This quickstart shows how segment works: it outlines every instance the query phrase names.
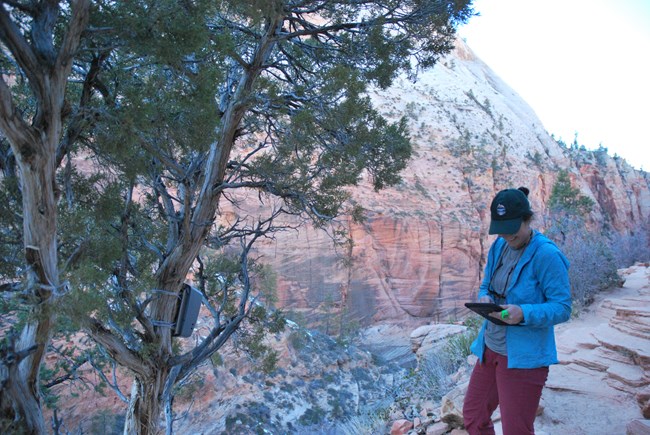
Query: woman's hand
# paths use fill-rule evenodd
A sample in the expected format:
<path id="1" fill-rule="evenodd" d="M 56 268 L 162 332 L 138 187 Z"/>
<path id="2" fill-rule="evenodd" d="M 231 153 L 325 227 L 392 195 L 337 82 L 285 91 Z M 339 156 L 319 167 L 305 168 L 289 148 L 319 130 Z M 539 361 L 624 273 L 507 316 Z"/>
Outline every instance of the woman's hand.
<path id="1" fill-rule="evenodd" d="M 504 309 L 503 311 L 490 313 L 490 316 L 498 319 L 510 325 L 515 325 L 519 323 L 524 320 L 523 312 L 520 306 L 516 305 L 501 305 Z"/>

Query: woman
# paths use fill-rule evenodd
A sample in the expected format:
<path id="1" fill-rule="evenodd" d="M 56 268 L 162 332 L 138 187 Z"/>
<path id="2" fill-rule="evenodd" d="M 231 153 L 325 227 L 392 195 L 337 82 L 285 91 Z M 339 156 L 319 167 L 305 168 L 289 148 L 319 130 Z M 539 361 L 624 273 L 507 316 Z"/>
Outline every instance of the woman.
<path id="1" fill-rule="evenodd" d="M 568 272 L 569 262 L 556 245 L 545 236 L 531 228 L 532 211 L 527 196 L 530 190 L 522 188 L 501 190 L 492 201 L 489 233 L 499 235 L 490 248 L 483 281 L 478 294 L 478 302 L 494 302 L 505 309 L 489 315 L 502 320 L 509 326 L 502 326 L 486 321 L 470 350 L 480 358 L 472 373 L 463 408 L 465 429 L 471 434 L 495 434 L 491 416 L 499 404 L 504 435 L 534 434 L 534 421 L 550 364 L 558 363 L 554 335 L 554 325 L 569 320 L 571 312 L 571 299 Z"/>

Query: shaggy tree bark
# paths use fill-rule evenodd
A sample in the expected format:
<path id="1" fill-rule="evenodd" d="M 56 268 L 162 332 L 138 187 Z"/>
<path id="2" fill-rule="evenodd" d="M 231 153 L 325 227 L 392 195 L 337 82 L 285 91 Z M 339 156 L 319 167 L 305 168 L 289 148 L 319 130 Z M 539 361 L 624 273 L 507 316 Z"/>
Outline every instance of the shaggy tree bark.
<path id="1" fill-rule="evenodd" d="M 89 0 L 71 1 L 72 14 L 64 37 L 58 50 L 54 45 L 54 27 L 59 10 L 57 2 L 44 2 L 24 7 L 33 15 L 31 40 L 26 40 L 10 16 L 4 5 L 0 5 L 0 39 L 17 61 L 27 77 L 34 97 L 35 111 L 30 120 L 23 117 L 14 104 L 6 76 L 0 83 L 0 128 L 10 143 L 19 168 L 22 199 L 24 253 L 27 267 L 25 289 L 34 298 L 30 317 L 23 328 L 15 350 L 20 353 L 28 349 L 33 350 L 21 360 L 16 371 L 6 380 L 8 387 L 0 391 L 3 419 L 17 421 L 28 433 L 45 433 L 41 407 L 39 385 L 39 370 L 49 343 L 55 318 L 51 308 L 57 297 L 64 291 L 59 280 L 57 248 L 57 203 L 59 191 L 55 181 L 57 148 L 62 135 L 62 112 L 67 81 L 80 39 L 89 19 Z"/>

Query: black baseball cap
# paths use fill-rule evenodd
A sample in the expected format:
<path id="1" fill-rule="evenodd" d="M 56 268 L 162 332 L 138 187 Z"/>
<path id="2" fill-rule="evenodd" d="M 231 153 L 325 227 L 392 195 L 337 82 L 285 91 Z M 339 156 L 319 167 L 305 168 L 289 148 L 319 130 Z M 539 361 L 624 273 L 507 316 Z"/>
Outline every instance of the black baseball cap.
<path id="1" fill-rule="evenodd" d="M 525 193 L 519 189 L 506 189 L 497 193 L 491 204 L 491 221 L 489 229 L 489 234 L 515 234 L 519 229 L 524 217 L 532 216 L 530 204 Z"/>

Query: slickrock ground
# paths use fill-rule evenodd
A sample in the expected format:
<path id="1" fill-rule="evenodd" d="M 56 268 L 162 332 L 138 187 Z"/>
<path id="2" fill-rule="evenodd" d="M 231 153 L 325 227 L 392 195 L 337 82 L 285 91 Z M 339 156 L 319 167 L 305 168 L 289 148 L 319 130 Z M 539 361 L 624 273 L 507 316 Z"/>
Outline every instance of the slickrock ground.
<path id="1" fill-rule="evenodd" d="M 578 318 L 556 327 L 556 336 L 561 364 L 552 367 L 543 396 L 544 411 L 537 420 L 536 427 L 549 434 L 581 434 L 588 435 L 625 434 L 628 423 L 637 419 L 650 419 L 650 267 L 638 265 L 620 272 L 626 281 L 623 287 L 599 294 L 593 305 Z"/>

